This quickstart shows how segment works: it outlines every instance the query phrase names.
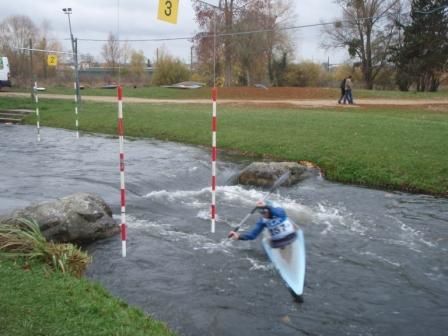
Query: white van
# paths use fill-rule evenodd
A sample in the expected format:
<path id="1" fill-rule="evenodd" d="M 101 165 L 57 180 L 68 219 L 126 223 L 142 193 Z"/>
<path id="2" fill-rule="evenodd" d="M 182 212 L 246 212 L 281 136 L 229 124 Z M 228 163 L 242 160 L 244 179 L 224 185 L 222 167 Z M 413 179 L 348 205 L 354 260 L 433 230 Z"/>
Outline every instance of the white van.
<path id="1" fill-rule="evenodd" d="M 3 87 L 11 87 L 10 75 L 10 71 L 8 59 L 7 57 L 0 57 L 0 89 Z"/>

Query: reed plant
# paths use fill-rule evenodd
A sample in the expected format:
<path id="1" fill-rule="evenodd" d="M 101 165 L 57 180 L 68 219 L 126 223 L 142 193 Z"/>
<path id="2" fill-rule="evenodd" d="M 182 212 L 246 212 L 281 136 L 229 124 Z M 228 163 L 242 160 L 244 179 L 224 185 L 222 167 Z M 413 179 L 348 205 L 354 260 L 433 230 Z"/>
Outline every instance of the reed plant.
<path id="1" fill-rule="evenodd" d="M 27 259 L 36 259 L 43 262 L 54 270 L 59 272 L 72 274 L 77 277 L 81 277 L 84 273 L 91 260 L 87 254 L 72 244 L 68 243 L 61 244 L 48 241 L 43 235 L 37 222 L 32 220 L 22 218 L 18 220 L 18 224 L 0 224 L 0 256 L 16 258 L 21 257 Z"/>

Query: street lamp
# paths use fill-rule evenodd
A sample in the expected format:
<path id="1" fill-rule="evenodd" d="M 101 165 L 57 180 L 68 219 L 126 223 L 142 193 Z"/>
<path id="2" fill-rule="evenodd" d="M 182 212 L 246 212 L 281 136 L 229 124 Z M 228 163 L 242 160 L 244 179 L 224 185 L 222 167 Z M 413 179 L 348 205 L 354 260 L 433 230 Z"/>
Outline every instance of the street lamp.
<path id="1" fill-rule="evenodd" d="M 80 98 L 80 93 L 79 72 L 78 62 L 77 47 L 77 40 L 73 35 L 72 31 L 70 15 L 72 14 L 72 8 L 63 8 L 62 10 L 64 14 L 66 14 L 68 17 L 69 26 L 71 42 L 72 46 L 73 57 L 75 69 L 76 92 L 77 102 L 77 103 L 80 102 L 81 96 Z"/>
<path id="2" fill-rule="evenodd" d="M 66 14 L 68 16 L 69 24 L 70 35 L 72 43 L 72 47 L 74 50 L 73 37 L 71 25 L 70 15 L 72 14 L 72 8 L 64 8 L 62 9 L 65 15 Z"/>

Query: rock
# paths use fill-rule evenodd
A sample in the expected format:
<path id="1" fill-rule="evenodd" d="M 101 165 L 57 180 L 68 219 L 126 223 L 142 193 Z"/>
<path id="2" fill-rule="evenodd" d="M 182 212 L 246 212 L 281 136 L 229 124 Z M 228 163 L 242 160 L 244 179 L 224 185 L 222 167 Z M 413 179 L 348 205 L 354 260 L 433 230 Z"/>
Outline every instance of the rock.
<path id="1" fill-rule="evenodd" d="M 254 162 L 247 167 L 239 174 L 238 183 L 246 185 L 265 186 L 272 186 L 278 178 L 286 172 L 289 171 L 290 175 L 287 181 L 283 185 L 290 186 L 304 179 L 309 175 L 306 167 L 301 165 L 296 162 Z"/>
<path id="2" fill-rule="evenodd" d="M 16 210 L 11 215 L 0 217 L 0 223 L 17 223 L 18 218 L 34 219 L 38 223 L 43 234 L 47 239 L 56 242 L 67 242 L 84 243 L 108 237 L 119 232 L 119 227 L 112 217 L 112 211 L 102 198 L 95 194 L 91 193 L 75 193 L 52 202 L 48 202 L 30 206 L 23 209 Z"/>

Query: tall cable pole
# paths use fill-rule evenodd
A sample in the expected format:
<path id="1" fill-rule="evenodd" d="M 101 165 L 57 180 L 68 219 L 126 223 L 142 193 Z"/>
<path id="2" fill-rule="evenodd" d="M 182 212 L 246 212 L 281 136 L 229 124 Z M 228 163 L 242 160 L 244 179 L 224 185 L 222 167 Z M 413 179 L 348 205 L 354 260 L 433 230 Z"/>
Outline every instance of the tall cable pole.
<path id="1" fill-rule="evenodd" d="M 80 91 L 79 77 L 78 58 L 78 40 L 73 36 L 70 17 L 72 13 L 72 8 L 62 8 L 63 12 L 68 16 L 70 35 L 72 47 L 74 65 L 75 69 L 75 81 L 74 85 L 75 95 L 75 118 L 76 137 L 79 138 L 79 114 L 81 98 Z"/>

